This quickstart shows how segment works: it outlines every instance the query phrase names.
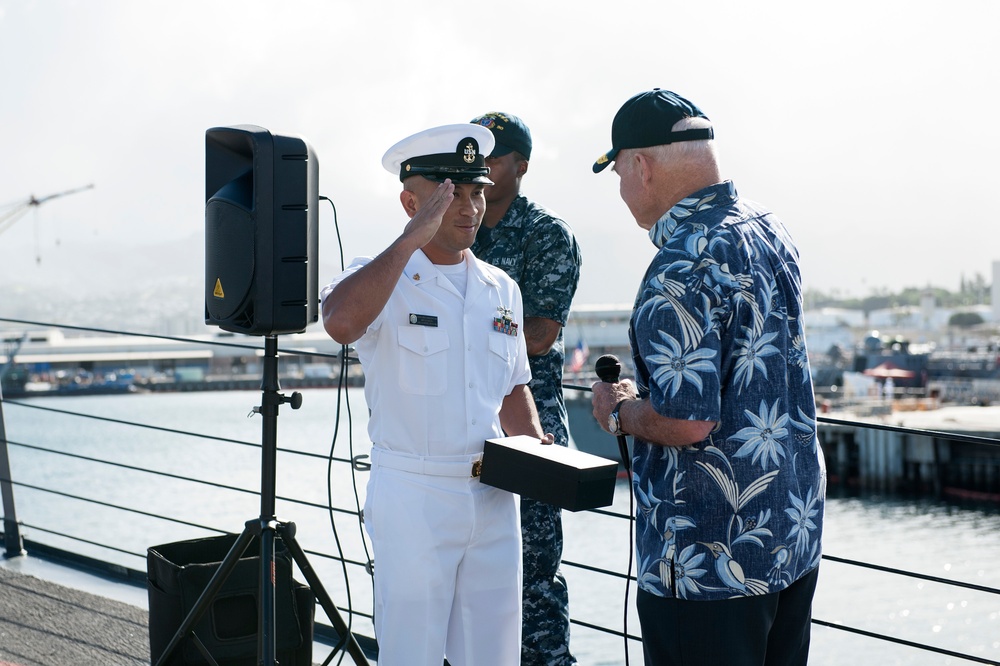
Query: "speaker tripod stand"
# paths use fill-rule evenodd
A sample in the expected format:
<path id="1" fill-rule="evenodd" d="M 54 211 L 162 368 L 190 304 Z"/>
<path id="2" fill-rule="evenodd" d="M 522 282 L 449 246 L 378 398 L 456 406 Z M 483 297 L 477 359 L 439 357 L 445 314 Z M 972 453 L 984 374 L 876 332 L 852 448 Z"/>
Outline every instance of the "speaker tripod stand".
<path id="1" fill-rule="evenodd" d="M 261 506 L 259 518 L 246 522 L 244 529 L 158 659 L 155 666 L 164 666 L 182 640 L 192 633 L 192 629 L 208 609 L 255 536 L 259 538 L 260 550 L 259 603 L 258 612 L 257 663 L 262 666 L 276 666 L 275 618 L 275 579 L 274 575 L 275 541 L 279 536 L 305 578 L 312 592 L 333 624 L 345 647 L 357 666 L 369 666 L 367 658 L 309 563 L 304 552 L 295 539 L 295 524 L 278 522 L 275 516 L 276 456 L 277 417 L 280 404 L 288 402 L 293 409 L 301 407 L 301 395 L 297 393 L 287 397 L 279 393 L 277 362 L 277 336 L 265 336 L 265 350 L 263 359 L 262 404 L 253 410 L 263 416 L 262 441 Z"/>

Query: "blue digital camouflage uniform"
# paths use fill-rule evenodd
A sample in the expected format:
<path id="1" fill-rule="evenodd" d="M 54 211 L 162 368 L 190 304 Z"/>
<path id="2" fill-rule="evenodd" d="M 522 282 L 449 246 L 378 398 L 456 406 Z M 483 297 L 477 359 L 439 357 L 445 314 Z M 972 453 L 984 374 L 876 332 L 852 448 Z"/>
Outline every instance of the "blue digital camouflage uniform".
<path id="1" fill-rule="evenodd" d="M 781 222 L 757 205 L 739 198 L 731 181 L 701 189 L 672 207 L 650 230 L 650 238 L 660 250 L 647 270 L 633 313 L 629 332 L 639 391 L 659 414 L 675 419 L 719 422 L 715 430 L 702 442 L 686 447 L 659 446 L 634 438 L 633 483 L 637 504 L 635 525 L 639 588 L 653 595 L 691 600 L 720 600 L 779 592 L 820 564 L 826 473 L 816 433 L 814 394 L 806 351 L 797 251 Z"/>
<path id="2" fill-rule="evenodd" d="M 551 319 L 565 325 L 578 282 L 581 263 L 580 249 L 569 226 L 550 212 L 521 195 L 514 200 L 499 223 L 493 228 L 481 226 L 472 250 L 477 257 L 502 269 L 517 282 L 522 292 L 525 318 L 538 317 Z M 559 569 L 563 546 L 561 509 L 522 497 L 521 510 L 523 549 L 523 593 L 522 666 L 576 664 L 569 650 L 569 618 L 567 585 Z M 565 351 L 562 331 L 547 355 L 529 357 L 532 378 L 530 385 L 544 432 L 554 434 L 556 444 L 568 445 L 568 420 L 561 386 Z"/>

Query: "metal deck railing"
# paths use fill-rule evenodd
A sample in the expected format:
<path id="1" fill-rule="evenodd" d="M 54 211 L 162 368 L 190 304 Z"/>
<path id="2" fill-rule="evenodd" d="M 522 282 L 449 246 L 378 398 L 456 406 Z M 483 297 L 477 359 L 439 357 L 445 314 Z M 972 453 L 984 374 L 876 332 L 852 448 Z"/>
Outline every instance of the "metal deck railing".
<path id="1" fill-rule="evenodd" d="M 36 496 L 59 497 L 82 515 L 98 509 L 119 516 L 115 521 L 126 522 L 139 532 L 131 542 L 150 544 L 161 542 L 167 524 L 171 533 L 197 535 L 234 533 L 234 526 L 203 523 L 161 511 L 149 511 L 101 492 L 117 486 L 161 480 L 183 484 L 194 494 L 208 488 L 214 493 L 253 498 L 260 491 L 212 478 L 207 469 L 191 474 L 125 463 L 98 456 L 28 441 L 16 433 L 8 433 L 4 425 L 5 410 L 36 414 L 38 419 L 74 419 L 82 430 L 100 423 L 128 429 L 134 439 L 155 432 L 158 436 L 209 440 L 223 447 L 259 447 L 260 443 L 216 436 L 186 430 L 181 422 L 176 429 L 76 410 L 72 400 L 59 401 L 59 407 L 29 399 L 0 399 L 0 484 L 3 490 L 3 532 L 7 554 L 17 554 L 22 547 L 34 554 L 60 559 L 80 566 L 101 568 L 105 573 L 137 585 L 145 585 L 145 552 L 116 542 L 97 529 L 75 531 L 59 525 L 20 522 L 15 509 L 15 497 L 29 492 Z M 359 534 L 361 518 L 355 490 L 354 501 L 339 505 L 329 491 L 326 503 L 295 494 L 275 497 L 284 506 L 327 515 L 334 537 L 335 548 L 321 548 L 314 540 L 304 550 L 327 571 L 337 571 L 344 579 L 345 594 L 334 594 L 339 603 L 347 599 L 347 606 L 337 605 L 368 652 L 374 654 L 375 642 L 364 630 L 372 626 L 370 575 L 372 563 L 362 538 L 354 537 L 354 547 L 347 553 L 336 518 L 346 519 Z M 29 451 L 46 458 L 48 468 L 56 471 L 73 461 L 101 468 L 95 474 L 105 481 L 84 493 L 66 489 L 55 472 L 48 483 L 29 483 L 10 474 L 9 453 L 14 450 Z M 997 660 L 944 649 L 928 643 L 912 641 L 814 617 L 813 624 L 900 646 L 900 650 L 916 650 L 983 664 L 1000 664 Z M 356 474 L 365 472 L 364 455 L 326 455 L 278 446 L 279 454 L 305 459 L 309 465 L 327 466 L 327 477 L 349 475 L 357 488 Z M 1000 589 L 824 554 L 823 560 L 863 569 L 1000 596 Z M 964 442 L 995 451 L 1000 441 L 987 438 L 908 429 L 819 417 L 820 426 L 889 429 L 908 436 L 953 437 Z M 582 553 L 566 550 L 562 566 L 616 581 L 636 583 L 628 572 L 588 563 Z M 572 623 L 580 631 L 597 632 L 635 645 L 642 640 L 635 632 L 573 616 Z M 629 513 L 603 509 L 591 511 L 595 520 L 631 523 Z M 317 639 L 328 637 L 332 645 L 337 631 L 320 621 L 316 625 Z M 283 355 L 316 354 L 292 349 L 278 349 Z M 66 327 L 93 332 L 132 335 L 124 332 Z M 342 363 L 342 378 L 346 378 L 346 359 L 323 354 Z M 27 531 L 40 536 L 28 540 L 21 535 Z M 183 342 L 184 338 L 148 336 Z M 619 597 L 608 604 L 622 603 Z M 97 555 L 80 555 L 81 550 Z M 38 326 L 59 326 L 30 322 Z"/>

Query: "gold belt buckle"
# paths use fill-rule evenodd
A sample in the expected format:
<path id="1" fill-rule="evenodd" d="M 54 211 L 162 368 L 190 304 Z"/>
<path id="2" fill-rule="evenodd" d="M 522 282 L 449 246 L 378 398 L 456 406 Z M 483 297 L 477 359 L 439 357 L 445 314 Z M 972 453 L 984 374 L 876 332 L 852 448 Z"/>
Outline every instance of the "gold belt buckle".
<path id="1" fill-rule="evenodd" d="M 480 477 L 482 472 L 482 460 L 477 460 L 473 462 L 472 467 L 471 476 L 475 478 L 476 477 Z"/>

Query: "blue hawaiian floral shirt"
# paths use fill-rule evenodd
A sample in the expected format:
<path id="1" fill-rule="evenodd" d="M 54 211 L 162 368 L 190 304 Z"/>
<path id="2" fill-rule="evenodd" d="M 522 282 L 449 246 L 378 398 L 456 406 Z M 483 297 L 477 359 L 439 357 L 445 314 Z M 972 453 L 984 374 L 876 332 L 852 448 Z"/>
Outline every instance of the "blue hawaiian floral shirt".
<path id="1" fill-rule="evenodd" d="M 740 199 L 728 180 L 699 191 L 675 205 L 650 229 L 650 238 L 659 250 L 647 271 L 635 303 L 629 331 L 638 388 L 660 415 L 676 419 L 719 422 L 709 438 L 691 447 L 663 447 L 635 439 L 632 478 L 637 501 L 636 526 L 639 588 L 655 595 L 693 600 L 716 600 L 778 592 L 819 565 L 826 479 L 824 462 L 816 434 L 814 395 L 805 345 L 798 253 L 782 223 L 756 204 Z"/>

